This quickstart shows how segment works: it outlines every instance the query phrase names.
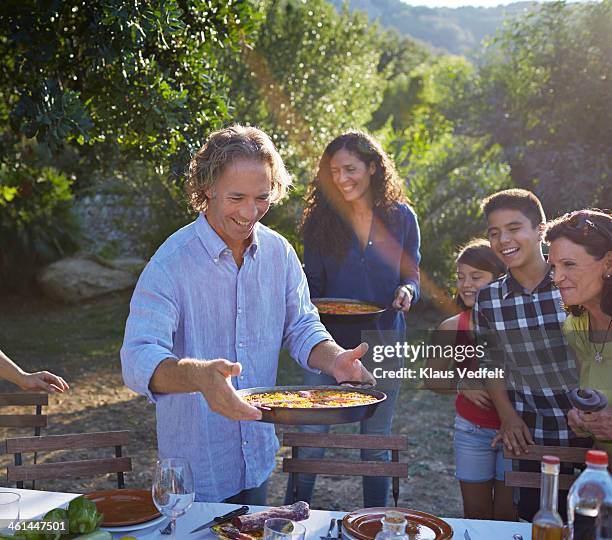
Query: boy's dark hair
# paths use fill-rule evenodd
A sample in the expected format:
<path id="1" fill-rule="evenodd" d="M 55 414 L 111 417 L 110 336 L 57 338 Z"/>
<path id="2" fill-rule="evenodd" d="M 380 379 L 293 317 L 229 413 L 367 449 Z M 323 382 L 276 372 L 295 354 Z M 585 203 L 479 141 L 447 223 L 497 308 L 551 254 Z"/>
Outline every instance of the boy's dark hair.
<path id="1" fill-rule="evenodd" d="M 493 280 L 497 279 L 507 271 L 505 266 L 492 249 L 488 240 L 477 238 L 470 241 L 459 249 L 455 264 L 463 263 L 483 271 L 490 272 L 493 276 Z M 468 309 L 457 291 L 455 298 L 456 303 L 462 311 Z"/>
<path id="2" fill-rule="evenodd" d="M 497 192 L 485 198 L 481 203 L 481 208 L 487 219 L 491 213 L 497 210 L 504 209 L 518 210 L 528 218 L 534 228 L 546 222 L 545 214 L 541 203 L 537 196 L 530 191 L 522 189 L 514 188 Z"/>

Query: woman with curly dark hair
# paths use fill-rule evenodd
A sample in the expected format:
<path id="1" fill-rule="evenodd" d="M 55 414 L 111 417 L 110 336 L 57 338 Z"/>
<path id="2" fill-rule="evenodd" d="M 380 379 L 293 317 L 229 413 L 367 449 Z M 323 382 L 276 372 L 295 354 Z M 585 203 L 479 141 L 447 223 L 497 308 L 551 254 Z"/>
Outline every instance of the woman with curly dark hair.
<path id="1" fill-rule="evenodd" d="M 336 138 L 326 148 L 320 161 L 318 172 L 309 189 L 302 227 L 304 242 L 304 261 L 311 297 L 349 298 L 386 305 L 389 309 L 374 322 L 362 324 L 348 323 L 326 324 L 327 329 L 341 346 L 357 345 L 363 340 L 369 342 L 371 353 L 374 344 L 394 344 L 405 340 L 405 314 L 418 299 L 419 289 L 420 234 L 416 216 L 403 192 L 402 185 L 393 163 L 376 140 L 363 132 L 351 131 Z M 383 376 L 401 367 L 401 360 L 391 358 L 375 364 L 371 354 L 364 359 L 371 369 L 378 368 L 378 387 L 389 396 L 371 418 L 361 423 L 361 433 L 383 435 L 390 434 L 394 408 L 402 380 Z M 386 506 L 390 482 L 389 478 L 363 477 L 364 506 Z M 315 475 L 298 475 L 297 493 L 289 486 L 287 499 L 310 500 L 314 485 Z M 362 450 L 362 460 L 386 461 L 390 458 L 388 451 Z M 306 372 L 304 383 L 310 385 L 335 384 L 326 376 Z M 324 449 L 300 449 L 300 457 L 321 457 Z M 317 432 L 326 431 L 328 426 L 306 426 L 305 431 Z"/>

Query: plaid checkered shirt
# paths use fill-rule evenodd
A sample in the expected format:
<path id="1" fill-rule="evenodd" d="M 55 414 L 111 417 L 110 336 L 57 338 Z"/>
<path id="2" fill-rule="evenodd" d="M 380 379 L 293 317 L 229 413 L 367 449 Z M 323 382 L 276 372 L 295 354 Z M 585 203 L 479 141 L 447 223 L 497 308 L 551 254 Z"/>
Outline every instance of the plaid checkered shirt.
<path id="1" fill-rule="evenodd" d="M 573 353 L 564 338 L 562 328 L 566 315 L 562 307 L 560 294 L 548 274 L 532 292 L 527 290 L 509 273 L 480 290 L 473 310 L 474 326 L 478 343 L 486 346 L 486 356 L 481 361 L 487 367 L 502 367 L 510 399 L 519 415 L 529 428 L 536 444 L 556 446 L 573 446 L 578 443 L 576 435 L 569 429 L 565 415 L 571 408 L 566 393 L 578 385 L 578 376 Z"/>

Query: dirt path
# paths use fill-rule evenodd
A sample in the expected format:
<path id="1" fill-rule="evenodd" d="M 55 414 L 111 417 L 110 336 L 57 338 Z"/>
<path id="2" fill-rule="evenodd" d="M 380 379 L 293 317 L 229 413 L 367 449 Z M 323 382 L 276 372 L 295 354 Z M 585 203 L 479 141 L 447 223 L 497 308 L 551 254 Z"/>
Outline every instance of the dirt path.
<path id="1" fill-rule="evenodd" d="M 36 370 L 46 368 L 63 375 L 72 384 L 69 394 L 50 396 L 48 434 L 124 429 L 132 430 L 132 441 L 127 451 L 133 460 L 134 472 L 125 478 L 129 486 L 149 488 L 156 454 L 155 414 L 153 406 L 123 385 L 118 356 L 129 299 L 128 295 L 117 295 L 76 307 L 62 306 L 46 302 L 20 299 L 2 300 L 0 306 L 0 347 L 27 370 Z M 446 516 L 460 516 L 462 511 L 458 485 L 453 476 L 452 427 L 453 408 L 452 399 L 438 396 L 426 391 L 412 390 L 406 386 L 402 391 L 396 412 L 393 432 L 408 436 L 409 450 L 400 458 L 409 463 L 409 478 L 401 482 L 400 505 Z M 322 476 L 317 481 L 312 507 L 345 510 L 361 506 L 361 478 Z M 37 488 L 81 492 L 114 487 L 114 478 L 42 482 Z M 286 475 L 280 471 L 281 458 L 289 453 L 284 447 L 277 457 L 277 468 L 270 479 L 269 504 L 281 504 L 285 493 Z M 0 440 L 9 436 L 30 435 L 28 431 L 0 429 Z M 12 385 L 0 381 L 0 392 L 13 391 Z M 5 468 L 10 456 L 0 456 L 0 466 Z M 3 470 L 0 483 L 6 486 L 6 476 Z M 350 431 L 351 426 L 343 426 L 336 431 Z M 293 377 L 294 370 L 292 366 L 287 372 Z M 49 458 L 41 456 L 39 462 Z"/>

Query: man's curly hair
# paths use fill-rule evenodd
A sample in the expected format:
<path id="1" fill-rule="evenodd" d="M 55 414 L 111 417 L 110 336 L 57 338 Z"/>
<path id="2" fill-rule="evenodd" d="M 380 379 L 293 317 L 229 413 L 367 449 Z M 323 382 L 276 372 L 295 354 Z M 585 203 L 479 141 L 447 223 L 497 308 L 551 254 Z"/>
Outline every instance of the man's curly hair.
<path id="1" fill-rule="evenodd" d="M 235 124 L 226 128 L 213 132 L 200 150 L 192 157 L 189 168 L 188 178 L 185 184 L 185 191 L 191 207 L 197 212 L 205 212 L 208 205 L 208 198 L 206 193 L 212 189 L 227 165 L 239 159 L 250 159 L 265 162 L 270 166 L 272 175 L 272 189 L 270 199 L 271 204 L 279 202 L 285 195 L 291 184 L 291 178 L 277 150 L 268 135 L 256 127 L 247 127 Z"/>
<path id="2" fill-rule="evenodd" d="M 384 220 L 389 223 L 394 221 L 397 203 L 410 203 L 403 191 L 402 184 L 393 162 L 387 155 L 377 141 L 365 133 L 358 131 L 350 131 L 334 139 L 326 148 L 320 160 L 317 176 L 311 183 L 308 190 L 301 228 L 305 243 L 324 253 L 334 254 L 340 260 L 346 255 L 353 234 L 348 218 L 349 205 L 333 182 L 330 166 L 330 160 L 340 149 L 345 149 L 355 156 L 367 166 L 371 163 L 375 163 L 375 171 L 371 178 L 370 184 L 373 200 L 373 207 L 382 213 Z"/>

